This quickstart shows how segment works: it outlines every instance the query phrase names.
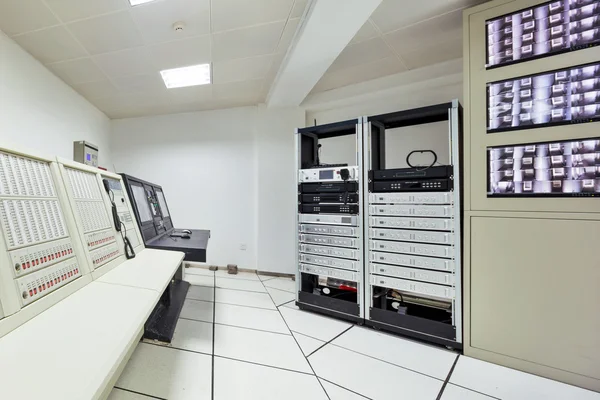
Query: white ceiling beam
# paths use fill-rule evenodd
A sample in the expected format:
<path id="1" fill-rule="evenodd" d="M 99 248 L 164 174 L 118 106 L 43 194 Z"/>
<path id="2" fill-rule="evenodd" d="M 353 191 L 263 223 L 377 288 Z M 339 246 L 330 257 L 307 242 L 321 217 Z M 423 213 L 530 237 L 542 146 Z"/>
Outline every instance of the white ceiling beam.
<path id="1" fill-rule="evenodd" d="M 294 43 L 289 49 L 284 62 L 270 90 L 267 101 L 268 107 L 282 107 L 299 106 L 315 85 L 383 0 L 313 0 L 306 13 L 303 22 L 294 39 Z"/>

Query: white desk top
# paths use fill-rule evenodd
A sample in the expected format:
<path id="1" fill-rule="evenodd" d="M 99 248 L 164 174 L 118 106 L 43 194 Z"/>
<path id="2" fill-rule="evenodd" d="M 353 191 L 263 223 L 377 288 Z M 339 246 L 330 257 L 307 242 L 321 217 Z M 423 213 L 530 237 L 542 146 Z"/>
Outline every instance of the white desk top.
<path id="1" fill-rule="evenodd" d="M 97 279 L 96 282 L 101 282 L 154 290 L 162 293 L 171 281 L 185 255 L 183 252 L 151 249 L 146 249 L 136 254 L 136 257 L 121 264 Z"/>
<path id="2" fill-rule="evenodd" d="M 0 399 L 84 400 L 97 398 L 105 388 L 106 384 L 124 358 L 132 342 L 140 331 L 161 294 L 151 290 L 96 282 L 92 282 L 73 294 L 0 339 Z"/>

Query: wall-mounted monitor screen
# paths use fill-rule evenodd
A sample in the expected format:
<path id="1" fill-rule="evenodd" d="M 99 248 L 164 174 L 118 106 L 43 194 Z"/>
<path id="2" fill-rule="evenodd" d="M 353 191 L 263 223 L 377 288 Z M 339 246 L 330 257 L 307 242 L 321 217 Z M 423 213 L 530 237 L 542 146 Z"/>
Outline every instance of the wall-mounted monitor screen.
<path id="1" fill-rule="evenodd" d="M 600 2 L 596 0 L 562 0 L 548 2 L 513 13 L 486 21 L 487 37 L 487 69 L 515 63 L 564 52 L 577 50 L 594 46 L 600 43 Z"/>
<path id="2" fill-rule="evenodd" d="M 600 137 L 598 138 L 556 142 L 537 143 L 511 146 L 507 147 L 488 147 L 488 197 L 587 197 L 600 196 Z"/>
<path id="3" fill-rule="evenodd" d="M 488 103 L 488 133 L 563 124 L 570 124 L 596 121 L 600 119 L 600 62 L 561 70 L 557 70 L 504 81 L 489 83 L 487 87 Z"/>

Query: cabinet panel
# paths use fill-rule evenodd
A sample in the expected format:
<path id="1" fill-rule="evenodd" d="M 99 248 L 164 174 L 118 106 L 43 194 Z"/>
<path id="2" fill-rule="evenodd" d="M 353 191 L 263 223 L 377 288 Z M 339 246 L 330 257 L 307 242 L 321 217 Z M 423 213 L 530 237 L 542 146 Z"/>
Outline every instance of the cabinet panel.
<path id="1" fill-rule="evenodd" d="M 470 274 L 471 346 L 480 349 L 595 378 L 600 380 L 600 315 L 597 310 L 600 299 L 600 259 L 597 248 L 600 241 L 600 221 L 521 218 L 471 217 L 471 270 Z"/>

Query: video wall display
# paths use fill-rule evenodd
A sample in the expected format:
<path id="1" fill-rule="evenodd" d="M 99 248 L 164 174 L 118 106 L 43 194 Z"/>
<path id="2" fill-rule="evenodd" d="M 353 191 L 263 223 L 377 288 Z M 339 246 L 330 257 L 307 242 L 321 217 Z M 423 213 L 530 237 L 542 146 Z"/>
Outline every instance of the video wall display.
<path id="1" fill-rule="evenodd" d="M 575 67 L 488 84 L 488 121 L 487 132 L 492 133 L 510 130 L 522 129 L 553 125 L 592 122 L 600 119 L 600 63 L 594 63 Z"/>
<path id="2" fill-rule="evenodd" d="M 561 0 L 548 2 L 534 7 L 486 21 L 487 31 L 487 69 L 555 54 L 562 52 L 577 50 L 597 45 L 600 41 L 600 0 Z"/>
<path id="3" fill-rule="evenodd" d="M 529 144 L 506 147 L 488 147 L 488 180 L 489 186 L 488 197 L 525 197 L 530 196 L 553 197 L 587 197 L 600 196 L 600 138 L 571 141 Z"/>

